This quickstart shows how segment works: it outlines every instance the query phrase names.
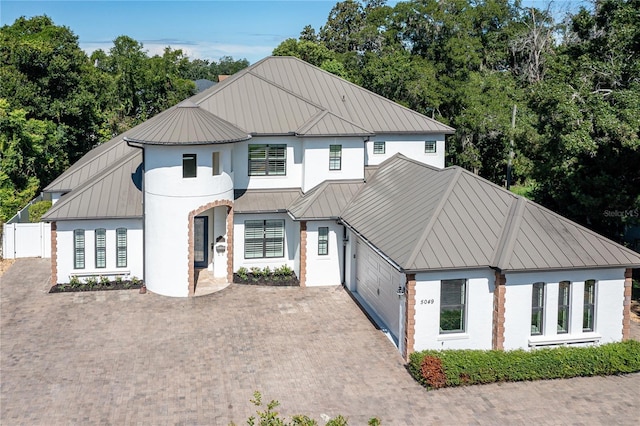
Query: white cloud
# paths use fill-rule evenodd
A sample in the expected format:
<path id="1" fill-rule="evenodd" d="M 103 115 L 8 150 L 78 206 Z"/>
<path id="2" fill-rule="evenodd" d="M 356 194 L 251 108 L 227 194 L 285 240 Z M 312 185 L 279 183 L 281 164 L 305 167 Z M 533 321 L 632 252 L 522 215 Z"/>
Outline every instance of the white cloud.
<path id="1" fill-rule="evenodd" d="M 198 59 L 218 60 L 224 56 L 230 56 L 237 60 L 246 58 L 251 64 L 265 57 L 270 55 L 277 44 L 271 45 L 255 45 L 233 44 L 202 42 L 192 42 L 177 40 L 150 40 L 146 41 L 141 41 L 143 48 L 149 56 L 162 55 L 166 46 L 170 46 L 174 50 L 181 49 L 191 60 Z M 89 55 L 96 50 L 101 49 L 107 52 L 113 47 L 113 41 L 105 41 L 103 42 L 80 42 L 80 47 Z"/>

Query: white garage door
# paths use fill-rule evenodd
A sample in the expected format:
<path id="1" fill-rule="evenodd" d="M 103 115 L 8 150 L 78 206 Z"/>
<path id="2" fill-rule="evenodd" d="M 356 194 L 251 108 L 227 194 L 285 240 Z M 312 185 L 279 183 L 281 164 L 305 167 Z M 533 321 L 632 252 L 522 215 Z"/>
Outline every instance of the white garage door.
<path id="1" fill-rule="evenodd" d="M 367 310 L 373 312 L 384 324 L 388 332 L 392 334 L 397 343 L 400 327 L 400 299 L 397 293 L 398 287 L 404 285 L 404 274 L 398 271 L 362 241 L 358 239 L 356 257 L 356 292 L 360 299 L 365 302 Z"/>

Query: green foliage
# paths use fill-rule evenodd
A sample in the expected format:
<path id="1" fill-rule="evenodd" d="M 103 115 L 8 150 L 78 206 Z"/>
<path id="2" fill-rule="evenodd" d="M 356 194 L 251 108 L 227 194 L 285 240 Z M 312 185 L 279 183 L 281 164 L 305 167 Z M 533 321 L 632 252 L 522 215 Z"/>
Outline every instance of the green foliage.
<path id="1" fill-rule="evenodd" d="M 317 421 L 305 415 L 296 415 L 292 416 L 291 421 L 287 421 L 287 419 L 279 414 L 276 410 L 281 404 L 276 400 L 272 400 L 265 405 L 262 399 L 262 393 L 255 391 L 253 397 L 250 401 L 256 407 L 256 416 L 250 416 L 247 420 L 247 425 L 252 426 L 316 426 L 320 425 Z M 339 414 L 337 417 L 328 420 L 325 424 L 328 426 L 348 426 L 348 420 Z M 367 423 L 372 426 L 379 426 L 380 422 L 378 418 L 373 418 Z M 232 421 L 229 426 L 236 425 Z"/>
<path id="2" fill-rule="evenodd" d="M 446 379 L 446 386 L 457 386 L 508 381 L 520 381 L 631 373 L 640 371 L 640 341 L 630 340 L 625 342 L 586 347 L 568 347 L 547 348 L 528 351 L 521 350 L 507 351 L 455 350 L 433 351 L 424 351 L 411 354 L 408 369 L 415 379 L 427 387 L 441 387 L 440 383 L 433 382 L 434 368 L 425 369 L 432 375 L 423 375 L 425 359 L 440 359 Z"/>
<path id="3" fill-rule="evenodd" d="M 81 283 L 80 279 L 75 275 L 74 275 L 70 277 L 70 281 L 69 284 L 72 288 L 76 288 L 80 287 Z"/>
<path id="4" fill-rule="evenodd" d="M 247 280 L 249 271 L 248 270 L 246 267 L 240 267 L 237 271 L 238 276 L 243 280 Z"/>
<path id="5" fill-rule="evenodd" d="M 52 207 L 52 202 L 48 200 L 44 200 L 32 204 L 29 208 L 29 222 L 34 223 L 40 222 L 42 215 L 48 211 Z"/>
<path id="6" fill-rule="evenodd" d="M 293 275 L 293 271 L 288 265 L 284 264 L 284 265 L 275 268 L 273 272 L 275 275 L 283 277 L 288 277 Z"/>
<path id="7" fill-rule="evenodd" d="M 86 286 L 90 289 L 94 287 L 95 287 L 98 282 L 98 281 L 97 277 L 93 276 L 91 276 L 87 278 L 85 282 Z"/>

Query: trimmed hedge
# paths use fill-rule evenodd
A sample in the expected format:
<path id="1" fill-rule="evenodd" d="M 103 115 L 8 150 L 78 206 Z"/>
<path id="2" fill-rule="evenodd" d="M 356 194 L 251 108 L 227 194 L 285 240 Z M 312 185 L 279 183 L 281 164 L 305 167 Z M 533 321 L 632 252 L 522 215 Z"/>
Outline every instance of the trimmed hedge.
<path id="1" fill-rule="evenodd" d="M 522 381 L 631 373 L 640 371 L 640 341 L 630 340 L 624 342 L 586 347 L 575 347 L 567 346 L 526 351 L 522 350 L 507 351 L 493 350 L 484 351 L 480 350 L 429 350 L 410 354 L 408 369 L 415 379 L 428 388 L 434 388 L 511 381 Z M 444 385 L 441 379 L 443 373 L 445 378 Z"/>

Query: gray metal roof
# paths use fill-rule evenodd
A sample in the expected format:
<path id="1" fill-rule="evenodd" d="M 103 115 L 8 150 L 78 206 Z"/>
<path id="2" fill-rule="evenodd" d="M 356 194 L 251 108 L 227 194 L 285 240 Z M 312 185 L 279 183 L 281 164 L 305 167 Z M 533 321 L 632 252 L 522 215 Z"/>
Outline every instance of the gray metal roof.
<path id="1" fill-rule="evenodd" d="M 52 221 L 82 219 L 133 218 L 142 217 L 142 194 L 141 190 L 142 176 L 142 154 L 140 150 L 135 150 L 110 167 L 105 169 L 88 181 L 60 199 L 43 217 L 43 221 Z"/>
<path id="2" fill-rule="evenodd" d="M 343 210 L 353 198 L 358 191 L 365 183 L 361 180 L 349 180 L 347 181 L 326 181 L 315 187 L 299 198 L 290 205 L 288 209 L 293 216 L 297 219 L 309 220 L 310 219 L 319 219 L 338 218 Z"/>
<path id="3" fill-rule="evenodd" d="M 214 114 L 253 134 L 305 134 L 299 129 L 311 129 L 320 112 L 330 112 L 331 116 L 316 126 L 312 136 L 333 135 L 360 135 L 374 133 L 416 134 L 433 133 L 452 134 L 454 129 L 298 59 L 291 57 L 268 57 L 237 73 L 202 94 L 196 95 L 192 100 Z"/>
<path id="4" fill-rule="evenodd" d="M 201 108 L 190 100 L 186 100 L 146 121 L 127 134 L 124 139 L 129 142 L 154 145 L 195 145 L 239 142 L 249 139 L 250 135 L 228 122 Z"/>
<path id="5" fill-rule="evenodd" d="M 396 155 L 379 166 L 378 170 L 355 197 L 342 216 L 343 220 L 405 270 L 410 271 L 491 267 L 509 271 L 612 267 L 640 267 L 640 255 L 542 207 L 458 167 L 439 169 Z"/>
<path id="6" fill-rule="evenodd" d="M 316 118 L 311 120 L 296 131 L 296 135 L 309 137 L 318 136 L 370 136 L 375 133 L 373 133 L 355 124 L 327 111 L 321 111 Z"/>
<path id="7" fill-rule="evenodd" d="M 285 189 L 247 189 L 235 190 L 234 213 L 259 213 L 282 212 L 287 212 L 288 206 L 298 199 L 302 193 L 300 188 L 289 188 Z"/>

